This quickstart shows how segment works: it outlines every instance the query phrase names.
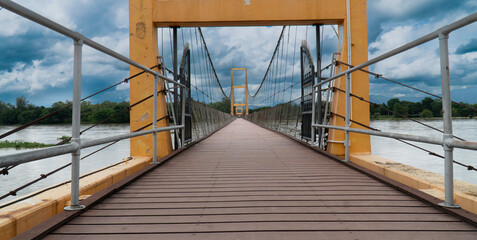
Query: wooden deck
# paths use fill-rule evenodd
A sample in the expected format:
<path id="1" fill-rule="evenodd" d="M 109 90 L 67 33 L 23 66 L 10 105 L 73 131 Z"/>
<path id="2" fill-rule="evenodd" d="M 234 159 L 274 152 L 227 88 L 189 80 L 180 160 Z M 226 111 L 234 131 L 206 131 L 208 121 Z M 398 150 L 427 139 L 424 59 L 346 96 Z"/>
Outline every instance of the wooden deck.
<path id="1" fill-rule="evenodd" d="M 239 118 L 223 129 L 175 157 L 170 161 L 139 179 L 48 235 L 46 239 L 199 239 L 415 239 L 477 239 L 477 228 L 414 198 L 324 156 L 290 139 L 259 127 Z"/>

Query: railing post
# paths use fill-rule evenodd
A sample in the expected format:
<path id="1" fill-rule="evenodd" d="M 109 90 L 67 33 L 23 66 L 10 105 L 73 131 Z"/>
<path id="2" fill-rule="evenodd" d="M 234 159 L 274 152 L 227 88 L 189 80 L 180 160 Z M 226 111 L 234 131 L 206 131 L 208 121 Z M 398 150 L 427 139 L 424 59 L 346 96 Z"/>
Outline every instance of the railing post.
<path id="1" fill-rule="evenodd" d="M 351 90 L 351 82 L 350 73 L 346 73 L 346 84 L 345 105 L 345 139 L 344 143 L 345 149 L 345 161 L 348 162 L 350 161 L 350 131 L 349 133 L 348 129 L 350 126 L 351 106 L 350 92 Z"/>
<path id="2" fill-rule="evenodd" d="M 72 137 L 71 141 L 80 145 L 81 144 L 80 137 L 80 129 L 81 107 L 81 95 L 82 55 L 82 51 L 83 41 L 79 39 L 74 41 L 74 70 L 73 95 L 72 118 Z M 84 208 L 84 206 L 79 204 L 79 186 L 80 164 L 80 156 L 81 152 L 80 147 L 78 150 L 72 153 L 71 181 L 71 205 L 64 208 L 66 210 L 79 210 Z"/>
<path id="3" fill-rule="evenodd" d="M 452 108 L 451 104 L 450 81 L 449 59 L 448 52 L 448 34 L 439 33 L 440 58 L 441 68 L 442 96 L 443 123 L 444 129 L 443 139 L 443 143 L 445 162 L 445 202 L 439 204 L 442 206 L 453 208 L 460 208 L 460 205 L 454 204 L 453 175 L 453 147 L 448 145 L 448 141 L 453 140 L 452 119 Z"/>
<path id="4" fill-rule="evenodd" d="M 187 99 L 186 98 L 185 91 L 185 87 L 180 87 L 181 91 L 181 113 L 182 111 L 181 118 L 181 125 L 185 126 L 181 129 L 181 147 L 184 147 L 185 145 L 185 133 L 186 129 L 185 116 L 185 107 Z"/>
<path id="5" fill-rule="evenodd" d="M 173 31 L 173 40 L 172 38 L 173 44 L 173 75 L 174 73 L 173 80 L 177 82 L 178 82 L 179 78 L 178 67 L 178 58 L 177 54 L 178 50 L 177 43 L 177 31 L 178 27 L 172 27 Z M 179 109 L 178 100 L 178 93 L 179 95 L 178 85 L 174 85 L 173 90 L 173 110 L 176 117 L 178 118 Z M 178 142 L 178 138 L 174 137 L 174 149 L 178 149 L 179 144 Z M 175 132 L 179 131 L 176 128 Z"/>
<path id="6" fill-rule="evenodd" d="M 316 92 L 315 88 L 316 89 L 314 85 L 314 81 L 313 80 L 312 93 L 312 116 L 310 126 L 311 124 L 311 142 L 313 147 L 315 145 L 315 141 L 316 129 L 317 128 L 313 127 L 313 124 L 315 124 L 316 114 L 315 112 L 316 108 L 316 98 L 315 96 Z M 320 91 L 321 88 L 322 87 L 318 87 Z"/>
<path id="7" fill-rule="evenodd" d="M 316 40 L 317 56 L 316 79 L 317 79 L 316 83 L 317 83 L 321 82 L 322 78 L 321 69 L 322 62 L 321 55 L 321 35 L 320 30 L 321 24 L 317 24 L 316 26 L 315 24 L 316 32 Z M 316 115 L 312 120 L 312 124 L 315 124 L 315 120 L 317 124 L 322 124 L 323 122 L 322 103 L 322 89 L 320 84 L 317 91 L 317 102 L 318 108 L 314 107 L 313 112 L 314 114 L 316 109 L 317 110 Z M 315 137 L 315 130 L 318 130 L 318 147 L 322 148 L 321 140 L 323 132 L 323 128 L 317 128 L 317 129 L 312 126 L 312 136 Z M 313 84 L 313 91 L 315 91 L 315 81 Z M 313 140 L 313 146 L 314 144 L 316 139 Z M 312 101 L 315 102 L 315 100 Z"/>
<path id="8" fill-rule="evenodd" d="M 156 130 L 157 128 L 157 100 L 158 86 L 158 82 L 159 80 L 157 76 L 154 76 L 154 82 L 153 105 L 153 115 L 152 124 L 153 130 Z M 153 164 L 157 164 L 157 132 L 154 132 L 153 135 Z"/>

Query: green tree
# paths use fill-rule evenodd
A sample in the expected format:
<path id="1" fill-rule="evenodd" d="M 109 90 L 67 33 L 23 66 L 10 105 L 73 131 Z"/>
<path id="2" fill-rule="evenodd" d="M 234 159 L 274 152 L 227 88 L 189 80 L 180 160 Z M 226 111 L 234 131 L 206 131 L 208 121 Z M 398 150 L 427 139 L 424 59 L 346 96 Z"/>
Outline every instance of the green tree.
<path id="1" fill-rule="evenodd" d="M 25 109 L 28 105 L 28 101 L 25 96 L 21 96 L 16 98 L 16 108 L 19 109 Z"/>
<path id="2" fill-rule="evenodd" d="M 26 110 L 21 112 L 20 112 L 17 118 L 19 124 L 25 124 L 30 122 L 38 118 L 39 117 L 34 110 Z"/>
<path id="3" fill-rule="evenodd" d="M 425 97 L 425 98 L 421 100 L 421 104 L 423 109 L 433 110 L 432 109 L 432 105 L 434 102 L 434 100 L 433 99 L 429 97 Z"/>
<path id="4" fill-rule="evenodd" d="M 389 100 L 388 101 L 387 103 L 388 109 L 392 110 L 394 109 L 394 105 L 400 103 L 400 100 L 397 98 L 393 98 Z"/>
<path id="5" fill-rule="evenodd" d="M 442 103 L 440 99 L 435 99 L 432 104 L 430 110 L 434 113 L 432 114 L 436 117 L 441 117 L 442 115 Z"/>
<path id="6" fill-rule="evenodd" d="M 230 113 L 231 102 L 230 98 L 223 97 L 221 101 L 207 104 L 207 106 L 218 110 L 226 113 Z"/>
<path id="7" fill-rule="evenodd" d="M 101 107 L 94 109 L 91 115 L 89 116 L 88 121 L 91 123 L 97 123 L 102 121 L 113 115 L 115 113 L 113 109 L 109 107 Z M 113 122 L 111 118 L 104 123 L 111 123 Z"/>
<path id="8" fill-rule="evenodd" d="M 433 115 L 432 111 L 428 109 L 424 109 L 420 114 L 421 117 L 426 119 L 428 118 L 432 118 L 433 116 Z"/>
<path id="9" fill-rule="evenodd" d="M 408 107 L 406 106 L 404 106 L 399 103 L 395 103 L 393 109 L 393 113 L 394 111 L 393 117 L 398 118 L 403 118 L 405 115 L 407 118 L 408 114 Z"/>

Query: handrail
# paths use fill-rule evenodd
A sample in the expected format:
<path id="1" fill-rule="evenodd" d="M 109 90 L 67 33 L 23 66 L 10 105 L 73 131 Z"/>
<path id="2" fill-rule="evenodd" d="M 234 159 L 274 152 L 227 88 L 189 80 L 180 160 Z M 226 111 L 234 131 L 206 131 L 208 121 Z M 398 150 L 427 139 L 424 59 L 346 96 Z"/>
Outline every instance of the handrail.
<path id="1" fill-rule="evenodd" d="M 315 88 L 319 86 L 356 71 L 388 58 L 408 50 L 437 38 L 438 38 L 440 34 L 448 35 L 451 32 L 477 21 L 477 12 L 470 15 L 455 22 L 440 28 L 435 31 L 413 41 L 378 56 L 368 61 L 351 68 L 345 71 L 339 73 L 334 76 L 327 79 L 313 86 L 316 87 Z"/>
<path id="2" fill-rule="evenodd" d="M 149 130 L 118 135 L 97 139 L 86 141 L 79 144 L 74 142 L 66 145 L 49 147 L 37 150 L 0 156 L 0 167 L 4 167 L 38 160 L 70 153 L 72 153 L 78 150 L 116 141 L 159 132 L 168 131 L 176 129 L 180 129 L 184 128 L 184 125 L 180 125 L 174 126 L 165 127 Z"/>
<path id="3" fill-rule="evenodd" d="M 0 6 L 23 17 L 28 19 L 50 29 L 70 38 L 76 41 L 80 41 L 89 46 L 112 57 L 136 67 L 142 70 L 167 81 L 173 83 L 182 87 L 188 88 L 184 85 L 148 68 L 100 44 L 90 39 L 79 33 L 72 30 L 49 19 L 26 8 L 12 1 L 8 0 L 0 0 Z"/>
<path id="4" fill-rule="evenodd" d="M 452 147 L 473 150 L 477 150 L 477 142 L 453 140 L 446 142 L 440 138 L 429 137 L 416 135 L 387 132 L 373 130 L 369 130 L 354 128 L 349 128 L 337 126 L 330 125 L 316 124 L 312 124 L 313 127 L 326 128 L 353 132 L 363 134 L 392 138 L 413 141 L 443 146 L 444 144 L 448 145 Z"/>
<path id="5" fill-rule="evenodd" d="M 345 127 L 311 123 L 312 128 L 326 128 L 339 130 L 343 130 L 345 134 L 344 147 L 345 145 L 345 161 L 350 161 L 350 144 L 349 133 L 352 132 L 391 138 L 401 139 L 441 145 L 444 151 L 445 185 L 445 201 L 439 205 L 451 208 L 459 208 L 460 206 L 454 203 L 453 172 L 453 147 L 462 148 L 466 149 L 477 150 L 477 142 L 459 141 L 453 139 L 451 97 L 448 43 L 448 34 L 453 31 L 477 21 L 477 12 L 454 22 L 442 27 L 422 37 L 401 46 L 347 70 L 339 73 L 330 78 L 313 86 L 313 92 L 317 87 L 346 75 L 345 108 L 346 108 Z M 413 48 L 437 38 L 439 39 L 440 64 L 441 75 L 442 95 L 443 125 L 444 129 L 442 139 L 432 138 L 421 136 L 359 129 L 351 127 L 351 84 L 350 79 L 351 73 L 378 62 Z M 313 101 L 312 105 L 316 105 L 315 101 Z"/>
<path id="6" fill-rule="evenodd" d="M 36 160 L 68 153 L 72 154 L 71 175 L 71 205 L 66 207 L 65 210 L 78 210 L 84 208 L 79 203 L 79 187 L 80 161 L 81 149 L 87 147 L 115 141 L 127 138 L 153 133 L 153 163 L 157 162 L 157 141 L 156 132 L 169 131 L 175 129 L 185 129 L 184 125 L 159 128 L 156 126 L 157 119 L 154 117 L 152 130 L 138 132 L 100 139 L 81 143 L 80 133 L 81 105 L 81 89 L 82 67 L 82 49 L 84 44 L 89 46 L 101 52 L 153 75 L 154 76 L 153 116 L 157 116 L 157 94 L 159 78 L 172 83 L 177 86 L 180 86 L 183 90 L 188 88 L 187 86 L 171 79 L 140 64 L 74 31 L 9 0 L 0 0 L 0 6 L 21 16 L 59 33 L 72 39 L 74 44 L 73 83 L 72 118 L 72 131 L 71 144 L 65 146 L 55 147 L 23 153 L 8 155 L 0 157 L 0 166 L 3 167 Z M 183 100 L 182 105 L 186 104 Z"/>
<path id="7" fill-rule="evenodd" d="M 0 167 L 5 167 L 29 162 L 34 161 L 40 159 L 47 158 L 60 155 L 71 153 L 80 149 L 80 145 L 75 142 L 69 144 L 58 146 L 47 147 L 42 149 L 19 153 L 0 156 Z"/>

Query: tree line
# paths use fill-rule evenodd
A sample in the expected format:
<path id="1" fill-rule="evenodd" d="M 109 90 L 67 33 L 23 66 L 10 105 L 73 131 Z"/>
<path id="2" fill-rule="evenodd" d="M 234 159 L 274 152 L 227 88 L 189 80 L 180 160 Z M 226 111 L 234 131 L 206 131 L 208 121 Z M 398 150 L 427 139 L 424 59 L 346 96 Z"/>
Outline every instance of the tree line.
<path id="1" fill-rule="evenodd" d="M 425 118 L 442 117 L 442 103 L 441 99 L 434 99 L 427 97 L 418 102 L 402 101 L 397 98 L 393 98 L 387 101 L 387 103 L 383 103 L 377 106 L 370 103 L 370 111 L 371 117 L 377 119 L 386 116 L 396 118 L 403 118 L 407 117 L 414 118 Z M 473 110 L 457 104 L 452 103 L 452 117 L 459 117 L 472 118 L 477 116 L 477 112 Z M 477 109 L 477 104 L 460 103 Z"/>
<path id="2" fill-rule="evenodd" d="M 408 117 L 415 118 L 425 118 L 442 117 L 442 101 L 439 99 L 434 99 L 427 97 L 418 102 L 402 101 L 397 98 L 390 99 L 385 103 L 378 105 L 370 104 L 370 111 L 371 117 L 377 119 L 385 117 L 400 118 Z M 31 103 L 23 96 L 16 98 L 15 105 L 7 103 L 0 100 L 0 125 L 24 124 L 56 111 L 64 107 L 71 105 L 70 101 L 61 101 L 53 103 L 50 107 L 36 106 Z M 118 102 L 120 103 L 107 101 L 94 104 L 85 100 L 81 105 L 81 123 L 97 123 L 108 119 L 103 123 L 130 123 L 129 111 L 125 110 L 129 107 L 129 101 Z M 41 121 L 40 124 L 71 124 L 72 112 L 71 106 L 67 108 L 55 115 Z M 472 118 L 477 116 L 477 112 L 473 110 L 457 104 L 452 104 L 452 117 L 461 117 Z M 204 105 L 230 114 L 230 98 L 223 98 L 220 102 L 209 103 Z M 256 109 L 250 109 L 250 113 L 268 108 L 268 106 Z M 461 103 L 477 109 L 477 104 L 469 104 Z"/>
<path id="3" fill-rule="evenodd" d="M 0 100 L 0 125 L 4 125 L 25 124 L 54 112 L 65 107 L 65 109 L 50 117 L 40 122 L 40 124 L 71 124 L 72 118 L 72 112 L 71 101 L 61 101 L 53 103 L 51 107 L 37 106 L 32 104 L 23 96 L 16 98 L 15 105 L 8 103 L 6 103 Z M 130 123 L 130 117 L 129 112 L 127 109 L 130 105 L 128 101 L 118 102 L 120 103 L 107 101 L 94 104 L 87 101 L 81 102 L 81 123 L 98 123 L 104 121 L 104 123 Z M 221 101 L 212 103 L 204 104 L 207 106 L 230 114 L 230 98 L 223 98 Z"/>
<path id="4" fill-rule="evenodd" d="M 72 112 L 71 101 L 61 101 L 53 103 L 51 107 L 37 106 L 31 104 L 24 96 L 16 98 L 16 105 L 6 103 L 0 100 L 0 125 L 24 124 L 32 121 L 56 111 L 66 106 L 67 108 L 52 116 L 40 122 L 40 124 L 71 124 L 72 118 Z M 119 103 L 107 101 L 100 103 L 94 104 L 85 100 L 81 105 L 81 123 L 97 123 L 104 120 L 109 117 L 115 115 L 115 116 L 105 121 L 105 123 L 129 123 L 129 111 L 125 110 L 129 107 L 129 102 L 125 101 Z"/>

